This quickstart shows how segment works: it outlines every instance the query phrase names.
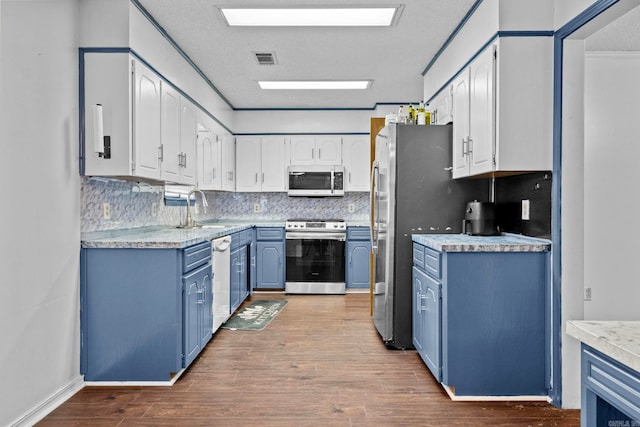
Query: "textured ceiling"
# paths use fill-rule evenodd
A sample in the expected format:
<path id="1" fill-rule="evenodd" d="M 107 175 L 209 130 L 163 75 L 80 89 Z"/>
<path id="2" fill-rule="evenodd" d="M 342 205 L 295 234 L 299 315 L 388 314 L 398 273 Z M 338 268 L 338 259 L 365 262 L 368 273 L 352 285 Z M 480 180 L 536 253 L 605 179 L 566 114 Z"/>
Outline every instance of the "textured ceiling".
<path id="1" fill-rule="evenodd" d="M 405 0 L 401 3 L 378 0 L 321 1 L 303 0 L 234 1 L 230 0 L 137 0 L 187 54 L 235 108 L 371 108 L 377 103 L 419 101 L 423 90 L 422 71 L 474 4 L 476 0 Z M 343 6 L 385 6 L 403 4 L 402 13 L 393 27 L 338 28 L 252 28 L 228 27 L 217 9 L 226 6 L 272 7 L 295 6 L 317 6 L 317 4 Z M 266 91 L 258 89 L 257 80 L 373 80 L 370 89 L 362 91 Z M 258 65 L 253 52 L 275 52 L 278 64 L 270 66 Z"/>
<path id="2" fill-rule="evenodd" d="M 585 41 L 585 48 L 589 51 L 632 51 L 636 52 L 640 51 L 640 6 L 631 10 L 589 37 Z"/>

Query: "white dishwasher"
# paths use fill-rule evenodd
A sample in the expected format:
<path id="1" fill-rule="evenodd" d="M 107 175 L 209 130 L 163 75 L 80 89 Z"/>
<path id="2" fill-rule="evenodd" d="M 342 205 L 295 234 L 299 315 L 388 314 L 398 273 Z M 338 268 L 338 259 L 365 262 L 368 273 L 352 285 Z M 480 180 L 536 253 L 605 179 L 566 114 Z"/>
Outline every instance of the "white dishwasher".
<path id="1" fill-rule="evenodd" d="M 219 328 L 230 316 L 230 254 L 231 236 L 226 236 L 212 240 L 213 289 L 213 301 L 212 306 L 213 316 L 212 333 L 215 333 Z"/>

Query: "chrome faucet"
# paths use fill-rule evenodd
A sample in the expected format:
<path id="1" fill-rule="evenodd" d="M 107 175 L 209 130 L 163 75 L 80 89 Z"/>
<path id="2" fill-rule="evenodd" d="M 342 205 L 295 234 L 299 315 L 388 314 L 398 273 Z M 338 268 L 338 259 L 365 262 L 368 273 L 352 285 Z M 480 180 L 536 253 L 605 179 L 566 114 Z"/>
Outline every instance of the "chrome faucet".
<path id="1" fill-rule="evenodd" d="M 196 225 L 191 215 L 190 206 L 191 195 L 197 192 L 201 194 L 202 200 L 202 204 L 206 213 L 206 208 L 208 205 L 205 194 L 201 190 L 197 189 L 193 189 L 188 193 L 187 200 L 187 213 L 185 223 L 185 228 L 192 228 Z"/>

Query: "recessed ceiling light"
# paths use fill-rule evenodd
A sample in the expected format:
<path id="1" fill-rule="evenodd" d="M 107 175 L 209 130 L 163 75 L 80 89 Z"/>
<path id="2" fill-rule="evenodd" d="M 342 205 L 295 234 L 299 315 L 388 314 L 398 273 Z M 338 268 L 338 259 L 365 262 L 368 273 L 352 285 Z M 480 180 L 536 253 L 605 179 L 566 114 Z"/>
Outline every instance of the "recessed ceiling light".
<path id="1" fill-rule="evenodd" d="M 350 7 L 348 8 L 220 8 L 222 14 L 230 26 L 391 26 L 398 9 L 397 7 Z"/>
<path id="2" fill-rule="evenodd" d="M 341 90 L 360 90 L 367 89 L 370 85 L 371 81 L 367 80 L 361 81 L 258 81 L 260 88 L 266 90 L 280 89 L 289 90 Z"/>

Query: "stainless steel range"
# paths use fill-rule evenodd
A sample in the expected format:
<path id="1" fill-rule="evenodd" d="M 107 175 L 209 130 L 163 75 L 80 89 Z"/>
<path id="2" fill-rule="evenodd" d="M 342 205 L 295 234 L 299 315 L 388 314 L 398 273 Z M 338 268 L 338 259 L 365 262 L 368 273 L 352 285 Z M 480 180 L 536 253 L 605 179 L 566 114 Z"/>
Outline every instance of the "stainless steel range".
<path id="1" fill-rule="evenodd" d="M 346 223 L 342 220 L 329 219 L 321 220 L 292 219 L 287 221 L 285 225 L 286 249 L 286 265 L 285 292 L 292 294 L 344 294 L 346 289 L 345 282 L 345 257 Z"/>

